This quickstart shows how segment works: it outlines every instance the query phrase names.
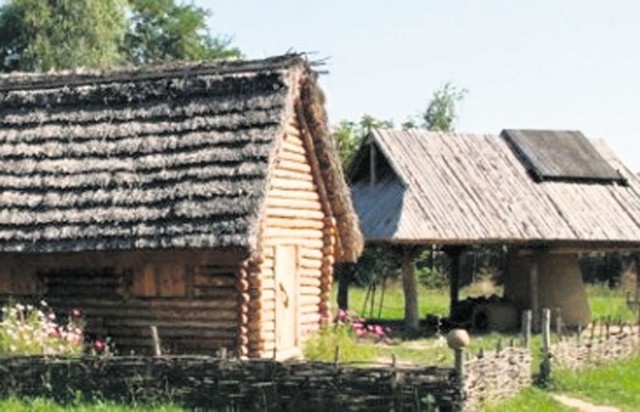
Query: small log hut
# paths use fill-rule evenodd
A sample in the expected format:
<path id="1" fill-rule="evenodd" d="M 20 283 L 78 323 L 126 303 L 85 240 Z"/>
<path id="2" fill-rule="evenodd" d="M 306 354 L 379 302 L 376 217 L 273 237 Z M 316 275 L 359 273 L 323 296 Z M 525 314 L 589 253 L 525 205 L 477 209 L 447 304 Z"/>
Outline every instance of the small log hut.
<path id="1" fill-rule="evenodd" d="M 354 261 L 360 255 L 363 242 L 344 177 L 329 134 L 323 96 L 311 63 L 299 54 L 261 60 L 186 63 L 102 71 L 2 75 L 0 83 L 0 300 L 44 299 L 58 311 L 77 306 L 85 313 L 87 334 L 111 337 L 121 353 L 151 351 L 150 326 L 156 326 L 164 347 L 173 353 L 213 352 L 220 348 L 247 357 L 286 357 L 297 352 L 304 337 L 316 330 L 329 315 L 328 301 L 334 260 Z"/>
<path id="2" fill-rule="evenodd" d="M 634 251 L 640 250 L 640 179 L 626 167 L 601 140 L 592 140 L 575 131 L 531 130 L 505 130 L 499 135 L 478 135 L 422 131 L 373 130 L 361 146 L 350 174 L 353 200 L 367 243 L 391 246 L 402 251 L 406 327 L 414 329 L 418 326 L 417 304 L 414 299 L 416 289 L 413 259 L 417 251 L 433 247 L 440 248 L 457 263 L 463 251 L 475 246 L 506 245 L 509 251 L 505 276 L 505 297 L 520 310 L 531 309 L 536 313 L 543 307 L 559 310 L 565 324 L 582 325 L 589 323 L 590 315 L 577 258 L 580 252 L 621 250 Z M 451 264 L 451 308 L 458 304 L 459 263 Z"/>

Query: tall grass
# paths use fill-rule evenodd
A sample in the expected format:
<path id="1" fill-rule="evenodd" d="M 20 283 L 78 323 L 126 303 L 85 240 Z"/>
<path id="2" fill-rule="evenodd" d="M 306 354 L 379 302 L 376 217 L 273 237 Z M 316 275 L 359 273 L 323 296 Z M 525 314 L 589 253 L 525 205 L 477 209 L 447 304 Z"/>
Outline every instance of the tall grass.
<path id="1" fill-rule="evenodd" d="M 304 345 L 304 355 L 306 359 L 314 361 L 334 362 L 336 354 L 336 348 L 339 348 L 339 359 L 344 361 L 353 362 L 373 362 L 377 356 L 377 346 L 369 342 L 359 342 L 355 337 L 351 328 L 345 325 L 325 325 L 317 334 L 306 341 Z"/>
<path id="2" fill-rule="evenodd" d="M 609 318 L 614 321 L 633 322 L 637 321 L 638 317 L 636 310 L 627 304 L 626 292 L 622 288 L 611 289 L 604 285 L 588 285 L 586 288 L 588 300 L 591 308 L 593 319 L 598 320 Z"/>

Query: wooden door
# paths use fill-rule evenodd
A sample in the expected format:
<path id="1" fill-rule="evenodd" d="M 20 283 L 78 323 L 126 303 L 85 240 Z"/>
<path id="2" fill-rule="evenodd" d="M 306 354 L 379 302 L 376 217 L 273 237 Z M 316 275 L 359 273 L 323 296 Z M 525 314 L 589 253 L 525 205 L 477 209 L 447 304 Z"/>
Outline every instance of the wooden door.
<path id="1" fill-rule="evenodd" d="M 280 245 L 275 248 L 276 324 L 275 323 L 276 345 L 277 351 L 282 354 L 295 350 L 298 345 L 299 328 L 298 313 L 298 247 L 295 245 Z"/>

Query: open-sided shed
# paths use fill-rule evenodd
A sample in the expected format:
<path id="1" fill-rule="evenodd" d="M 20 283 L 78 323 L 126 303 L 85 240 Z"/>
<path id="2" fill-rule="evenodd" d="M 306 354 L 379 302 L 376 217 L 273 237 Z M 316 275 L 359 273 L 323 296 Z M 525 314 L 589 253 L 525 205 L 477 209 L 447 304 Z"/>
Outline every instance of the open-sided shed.
<path id="1" fill-rule="evenodd" d="M 328 131 L 322 92 L 316 82 L 317 75 L 301 55 L 290 55 L 263 60 L 176 64 L 109 71 L 2 75 L 0 84 L 0 297 L 44 298 L 55 308 L 81 307 L 87 318 L 87 333 L 112 337 L 120 350 L 144 352 L 150 350 L 149 326 L 156 325 L 164 345 L 174 352 L 210 352 L 223 347 L 243 356 L 285 356 L 295 352 L 304 338 L 328 316 L 328 299 L 334 260 L 356 260 L 363 242 L 349 195 Z"/>
<path id="2" fill-rule="evenodd" d="M 353 201 L 367 242 L 392 245 L 405 250 L 406 261 L 410 260 L 412 248 L 436 245 L 446 251 L 455 259 L 467 247 L 477 245 L 508 245 L 511 251 L 506 279 L 505 294 L 521 308 L 560 307 L 563 317 L 574 323 L 585 323 L 589 316 L 576 258 L 579 252 L 598 250 L 637 250 L 640 246 L 640 180 L 622 164 L 602 141 L 586 139 L 579 131 L 505 130 L 499 135 L 477 135 L 410 130 L 406 131 L 373 130 L 358 153 L 351 176 Z M 457 302 L 457 265 L 453 265 L 452 303 Z"/>

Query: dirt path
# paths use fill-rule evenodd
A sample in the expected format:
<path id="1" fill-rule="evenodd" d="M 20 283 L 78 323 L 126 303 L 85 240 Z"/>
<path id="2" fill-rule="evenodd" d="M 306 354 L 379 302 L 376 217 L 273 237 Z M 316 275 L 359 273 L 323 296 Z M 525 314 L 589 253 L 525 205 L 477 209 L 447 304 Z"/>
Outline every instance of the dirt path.
<path id="1" fill-rule="evenodd" d="M 553 398 L 558 402 L 568 407 L 574 408 L 581 412 L 620 412 L 619 408 L 607 406 L 600 406 L 592 404 L 582 400 L 559 394 L 552 394 Z"/>

